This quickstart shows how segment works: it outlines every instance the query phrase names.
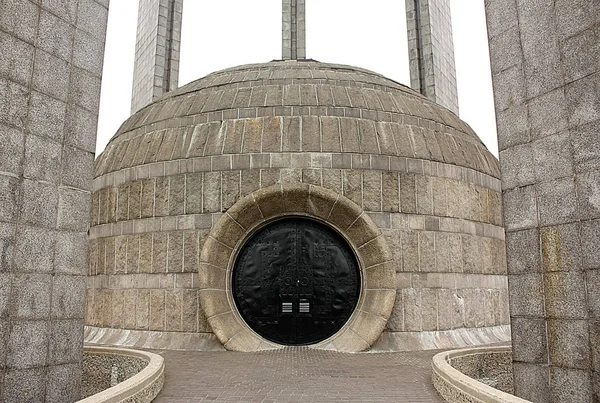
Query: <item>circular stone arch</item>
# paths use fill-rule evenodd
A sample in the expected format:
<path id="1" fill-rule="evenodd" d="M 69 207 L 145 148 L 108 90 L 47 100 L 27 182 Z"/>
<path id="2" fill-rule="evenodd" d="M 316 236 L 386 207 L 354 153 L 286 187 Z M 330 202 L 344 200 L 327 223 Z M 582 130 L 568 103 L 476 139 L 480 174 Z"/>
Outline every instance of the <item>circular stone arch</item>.
<path id="1" fill-rule="evenodd" d="M 232 278 L 236 257 L 248 239 L 261 227 L 278 219 L 289 217 L 308 217 L 334 228 L 347 242 L 355 254 L 359 265 L 361 278 L 361 291 L 356 308 L 344 326 L 331 337 L 309 347 L 347 352 L 364 351 L 372 346 L 382 333 L 392 312 L 396 295 L 395 271 L 389 246 L 380 230 L 364 210 L 347 198 L 323 187 L 305 184 L 276 185 L 258 190 L 240 200 L 224 213 L 212 229 L 201 250 L 199 274 L 200 302 L 211 328 L 226 349 L 247 352 L 282 348 L 283 346 L 266 340 L 249 327 L 238 312 L 232 291 Z"/>

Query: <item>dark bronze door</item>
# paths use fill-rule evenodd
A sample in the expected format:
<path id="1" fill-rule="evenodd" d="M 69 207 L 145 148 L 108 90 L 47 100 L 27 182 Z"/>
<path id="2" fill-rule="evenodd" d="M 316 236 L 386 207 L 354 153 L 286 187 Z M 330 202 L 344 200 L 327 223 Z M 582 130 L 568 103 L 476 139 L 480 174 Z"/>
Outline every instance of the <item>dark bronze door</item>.
<path id="1" fill-rule="evenodd" d="M 248 325 L 264 338 L 277 343 L 287 345 L 304 345 L 317 343 L 333 335 L 346 323 L 356 306 L 360 291 L 360 274 L 356 258 L 346 241 L 335 231 L 326 225 L 305 218 L 285 218 L 262 228 L 249 239 L 238 256 L 233 273 L 233 293 L 238 310 Z"/>

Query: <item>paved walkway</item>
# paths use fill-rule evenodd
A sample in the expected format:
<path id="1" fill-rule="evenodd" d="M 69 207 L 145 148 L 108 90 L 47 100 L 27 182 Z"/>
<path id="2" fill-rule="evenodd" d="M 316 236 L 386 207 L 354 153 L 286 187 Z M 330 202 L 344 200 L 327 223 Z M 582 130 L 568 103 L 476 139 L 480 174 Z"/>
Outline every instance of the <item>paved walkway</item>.
<path id="1" fill-rule="evenodd" d="M 444 403 L 431 384 L 431 357 L 436 353 L 431 351 L 421 352 L 369 354 L 347 354 L 299 348 L 261 353 L 158 351 L 165 358 L 166 368 L 165 386 L 154 402 L 161 403 L 204 402 L 405 402 L 410 403 L 433 402 Z"/>

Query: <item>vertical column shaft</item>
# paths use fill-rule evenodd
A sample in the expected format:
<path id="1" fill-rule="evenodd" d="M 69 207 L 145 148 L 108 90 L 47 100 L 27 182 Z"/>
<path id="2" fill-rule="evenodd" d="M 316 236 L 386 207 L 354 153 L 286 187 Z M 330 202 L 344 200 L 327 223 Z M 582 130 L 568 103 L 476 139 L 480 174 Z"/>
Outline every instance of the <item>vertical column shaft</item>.
<path id="1" fill-rule="evenodd" d="M 136 49 L 135 57 L 131 112 L 134 113 L 168 92 L 178 87 L 183 0 L 140 0 L 139 4 Z"/>
<path id="2" fill-rule="evenodd" d="M 285 60 L 297 60 L 306 58 L 306 40 L 305 17 L 305 0 L 283 0 L 282 15 L 282 58 Z"/>
<path id="3" fill-rule="evenodd" d="M 600 19 L 600 3 L 594 1 L 496 0 L 486 2 L 486 10 L 502 175 L 513 345 L 515 394 L 532 402 L 600 402 L 600 232 L 600 67 L 598 63 Z"/>
<path id="4" fill-rule="evenodd" d="M 441 105 L 458 114 L 458 101 L 451 17 L 449 0 L 406 0 L 409 59 L 411 80 L 411 87 Z"/>
<path id="5" fill-rule="evenodd" d="M 81 368 L 87 265 L 87 234 L 90 219 L 92 178 L 108 7 L 109 0 L 77 0 L 65 2 L 20 1 L 2 2 L 0 9 L 0 41 L 3 45 L 0 66 L 0 402 L 36 401 L 71 402 L 81 399 Z"/>

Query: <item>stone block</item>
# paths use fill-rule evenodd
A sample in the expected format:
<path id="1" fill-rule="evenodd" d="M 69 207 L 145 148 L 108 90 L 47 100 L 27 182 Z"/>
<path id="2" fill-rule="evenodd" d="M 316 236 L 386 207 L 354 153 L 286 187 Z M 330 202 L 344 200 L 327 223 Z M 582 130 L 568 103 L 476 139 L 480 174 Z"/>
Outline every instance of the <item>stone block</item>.
<path id="1" fill-rule="evenodd" d="M 47 318 L 50 312 L 52 277 L 48 274 L 19 274 L 14 276 L 12 293 L 10 293 L 12 310 L 12 314 L 16 319 L 27 320 L 43 319 Z"/>
<path id="2" fill-rule="evenodd" d="M 53 365 L 71 363 L 79 363 L 82 357 L 83 341 L 83 321 L 79 319 L 75 320 L 56 320 L 51 322 L 51 331 L 48 350 L 48 362 Z"/>
<path id="3" fill-rule="evenodd" d="M 58 234 L 50 230 L 25 226 L 20 228 L 14 255 L 15 271 L 22 272 L 28 272 L 49 273 L 53 270 L 55 247 L 55 240 Z M 80 251 L 85 257 L 85 247 Z"/>
<path id="4" fill-rule="evenodd" d="M 0 124 L 7 124 L 20 129 L 24 128 L 24 124 L 26 121 L 28 94 L 27 88 L 6 80 L 0 77 L 0 113 Z"/>
<path id="5" fill-rule="evenodd" d="M 186 194 L 185 199 L 186 201 L 185 206 L 186 214 L 197 214 L 202 212 L 203 190 L 203 175 L 198 173 L 196 174 L 190 174 L 186 175 Z M 161 201 L 156 200 L 156 204 L 157 208 L 160 204 L 163 204 L 163 200 L 161 196 Z M 158 191 L 158 179 L 157 182 L 157 200 L 159 196 Z"/>
<path id="6" fill-rule="evenodd" d="M 561 54 L 564 60 L 565 76 L 566 84 L 578 80 L 595 72 L 599 60 L 600 45 L 597 41 L 597 35 L 596 30 L 591 28 L 563 40 L 561 44 Z M 575 7 L 568 7 L 571 14 Z M 565 1 L 560 3 L 566 4 Z"/>
<path id="7" fill-rule="evenodd" d="M 509 275 L 508 280 L 510 300 L 510 309 L 511 317 L 520 316 L 526 316 L 540 318 L 544 317 L 545 313 L 544 300 L 544 288 L 543 279 L 541 273 L 528 273 L 530 274 Z"/>
<path id="8" fill-rule="evenodd" d="M 399 177 L 400 185 L 400 206 L 401 212 L 406 213 L 417 213 L 417 208 L 415 175 L 411 174 L 405 174 L 401 173 Z"/>
<path id="9" fill-rule="evenodd" d="M 91 193 L 63 187 L 59 189 L 57 224 L 57 228 L 60 229 L 76 231 L 87 231 L 91 205 Z"/>
<path id="10" fill-rule="evenodd" d="M 137 294 L 136 309 L 136 329 L 142 329 L 147 330 L 149 327 L 150 303 L 150 290 L 139 290 Z"/>
<path id="11" fill-rule="evenodd" d="M 431 273 L 436 271 L 436 267 L 435 240 L 435 233 L 431 231 L 422 231 L 418 233 L 419 249 L 418 247 L 419 255 L 419 271 L 427 273 Z"/>
<path id="12" fill-rule="evenodd" d="M 421 331 L 421 296 L 419 290 L 411 288 L 412 289 L 404 289 L 401 291 L 404 310 L 404 331 Z"/>
<path id="13" fill-rule="evenodd" d="M 548 344 L 546 329 L 546 321 L 543 319 L 538 319 L 515 317 L 511 321 L 512 326 L 513 354 L 514 361 L 521 363 L 542 364 L 548 362 L 547 352 Z"/>
<path id="14" fill-rule="evenodd" d="M 513 115 L 521 115 L 526 125 L 527 121 L 527 107 L 519 108 L 525 101 L 525 80 L 522 65 L 515 65 L 507 69 L 499 72 L 493 75 L 492 80 L 494 87 L 494 99 L 499 117 L 503 111 Z M 507 137 L 513 140 L 513 141 L 503 142 L 501 150 L 503 150 L 510 146 L 523 143 L 527 138 L 520 140 L 513 135 L 519 132 L 513 134 L 503 125 L 502 132 L 505 141 Z M 517 127 L 523 127 L 522 124 Z M 512 112 L 507 110 L 512 109 Z"/>
<path id="15" fill-rule="evenodd" d="M 591 355 L 588 322 L 584 320 L 570 320 L 550 319 L 548 325 L 549 362 L 551 366 L 566 368 L 581 369 L 585 370 L 590 368 L 590 361 Z"/>
<path id="16" fill-rule="evenodd" d="M 179 273 L 183 272 L 183 233 L 178 231 L 177 232 L 173 231 L 168 234 L 167 268 L 167 272 L 172 273 Z"/>
<path id="17" fill-rule="evenodd" d="M 167 290 L 165 294 L 165 328 L 171 331 L 182 331 L 182 296 L 180 290 Z"/>
<path id="18" fill-rule="evenodd" d="M 47 382 L 46 368 L 41 367 L 21 370 L 7 370 L 4 378 L 4 382 L 2 386 L 4 400 L 18 402 L 39 402 L 44 401 Z M 21 3 L 29 3 L 27 0 Z M 27 379 L 27 382 L 23 382 L 23 379 Z"/>
<path id="19" fill-rule="evenodd" d="M 503 196 L 505 215 L 505 223 L 507 231 L 513 231 L 523 229 L 527 229 L 535 227 L 538 223 L 537 216 L 537 205 L 534 186 L 524 186 L 526 187 L 516 188 L 505 192 Z"/>
<path id="20" fill-rule="evenodd" d="M 577 199 L 575 193 L 575 184 L 572 176 L 567 178 L 559 179 L 548 182 L 541 183 L 537 185 L 538 214 L 541 225 L 554 225 L 572 222 L 577 218 Z"/>
<path id="21" fill-rule="evenodd" d="M 586 300 L 585 277 L 584 273 L 577 271 L 572 271 L 568 272 L 553 272 L 545 274 L 544 279 L 545 294 L 546 314 L 549 318 L 574 319 L 584 319 L 588 316 Z"/>
<path id="22" fill-rule="evenodd" d="M 503 189 L 511 189 L 535 183 L 536 179 L 535 172 L 534 154 L 530 143 L 524 145 L 511 147 L 500 152 L 500 161 L 502 172 L 502 185 Z"/>
<path id="23" fill-rule="evenodd" d="M 22 164 L 24 144 L 24 134 L 19 130 L 0 124 L 0 140 L 4 146 L 0 150 L 0 171 L 7 172 L 18 175 L 22 172 L 23 168 Z"/>
<path id="24" fill-rule="evenodd" d="M 382 211 L 391 212 L 400 212 L 400 196 L 399 181 L 398 174 L 394 172 L 383 172 L 382 177 Z"/>
<path id="25" fill-rule="evenodd" d="M 69 66 L 68 62 L 48 53 L 38 49 L 35 55 L 34 69 L 32 79 L 32 87 L 37 91 L 58 99 L 62 101 L 67 101 L 67 97 L 69 88 Z"/>
<path id="26" fill-rule="evenodd" d="M 24 86 L 29 85 L 33 63 L 34 47 L 29 43 L 9 34 L 3 32 L 0 36 L 0 45 L 4 51 L 5 56 L 0 63 L 0 76 Z M 8 8 L 8 5 L 3 6 Z M 7 26 L 1 25 L 5 28 Z"/>
<path id="27" fill-rule="evenodd" d="M 49 402 L 74 401 L 81 398 L 81 382 L 82 372 L 80 364 L 72 364 L 53 366 L 48 368 L 46 391 L 46 401 Z"/>
<path id="28" fill-rule="evenodd" d="M 82 276 L 77 276 L 55 275 L 52 281 L 52 301 L 50 314 L 52 318 L 61 319 L 83 319 L 84 315 L 84 311 L 86 294 L 86 278 Z"/>
<path id="29" fill-rule="evenodd" d="M 11 369 L 23 369 L 37 367 L 41 367 L 47 365 L 47 360 L 49 329 L 49 323 L 45 321 L 14 321 L 11 327 L 11 331 L 8 335 L 7 344 L 7 355 L 6 368 Z"/>
<path id="30" fill-rule="evenodd" d="M 597 16 L 600 9 L 596 3 L 592 3 L 581 0 L 573 1 L 559 0 L 555 6 L 556 20 L 557 29 L 562 38 L 569 37 L 588 28 L 598 21 L 593 17 Z"/>
<path id="31" fill-rule="evenodd" d="M 539 272 L 541 269 L 539 250 L 540 250 L 540 237 L 537 229 L 532 229 L 528 230 L 520 231 L 506 233 L 506 245 L 508 270 L 509 274 L 523 274 L 535 272 Z"/>
<path id="32" fill-rule="evenodd" d="M 165 290 L 150 290 L 150 311 L 149 326 L 149 330 L 154 330 L 161 331 L 165 329 Z"/>
<path id="33" fill-rule="evenodd" d="M 365 210 L 370 211 L 381 211 L 382 177 L 381 172 L 375 171 L 363 171 L 363 202 Z"/>
<path id="34" fill-rule="evenodd" d="M 538 181 L 545 181 L 572 176 L 573 171 L 573 167 L 569 134 L 564 132 L 547 137 L 531 144 L 533 150 L 535 175 Z"/>
<path id="35" fill-rule="evenodd" d="M 577 175 L 575 184 L 578 206 L 578 216 L 583 219 L 600 218 L 600 170 L 582 172 L 581 174 Z"/>
<path id="36" fill-rule="evenodd" d="M 93 172 L 94 160 L 94 154 L 92 153 L 69 147 L 64 147 L 62 151 L 62 184 L 68 186 L 74 187 L 82 190 L 89 191 L 91 190 L 91 176 L 89 173 Z"/>
<path id="37" fill-rule="evenodd" d="M 185 175 L 178 175 L 169 177 L 169 215 L 177 215 L 184 214 L 185 198 L 185 193 L 186 179 Z M 218 173 L 219 177 L 219 183 L 220 181 L 220 176 Z"/>
<path id="38" fill-rule="evenodd" d="M 222 172 L 222 181 L 221 210 L 224 211 L 231 207 L 240 197 L 240 171 L 233 171 L 229 172 Z"/>
<path id="39" fill-rule="evenodd" d="M 449 268 L 450 272 L 457 273 L 464 271 L 464 259 L 462 251 L 462 245 L 461 236 L 458 234 L 448 234 L 449 256 Z"/>
<path id="40" fill-rule="evenodd" d="M 520 37 L 518 27 L 512 27 L 490 38 L 489 42 L 492 73 L 495 74 L 515 65 L 519 64 L 523 62 L 523 56 L 520 44 Z"/>
<path id="41" fill-rule="evenodd" d="M 593 402 L 592 397 L 591 373 L 589 369 L 583 370 L 567 368 L 560 368 L 550 366 L 550 388 L 553 401 L 570 402 Z"/>
<path id="42" fill-rule="evenodd" d="M 569 123 L 573 126 L 582 126 L 600 119 L 600 112 L 598 108 L 600 101 L 597 91 L 600 84 L 600 77 L 597 72 L 565 86 L 565 92 L 567 103 Z"/>
<path id="43" fill-rule="evenodd" d="M 89 152 L 95 152 L 95 146 L 96 140 L 95 136 L 98 119 L 97 115 L 75 105 L 70 105 L 67 109 L 65 120 L 65 144 L 73 146 Z"/>
<path id="44" fill-rule="evenodd" d="M 203 186 L 203 213 L 214 212 L 221 212 L 221 173 L 219 172 L 204 173 Z M 180 207 L 183 208 L 183 203 Z"/>
<path id="45" fill-rule="evenodd" d="M 582 257 L 580 233 L 580 225 L 576 223 L 574 224 L 569 224 L 552 227 L 544 227 L 541 231 L 542 264 L 543 270 L 548 272 L 557 271 L 573 271 L 580 270 L 582 266 Z"/>
<path id="46" fill-rule="evenodd" d="M 369 314 L 365 312 L 359 311 L 355 321 L 352 325 L 351 330 L 357 334 L 359 339 L 366 341 L 370 345 L 374 343 L 378 339 L 385 327 L 387 322 L 384 318 L 374 315 Z"/>
<path id="47" fill-rule="evenodd" d="M 58 196 L 58 190 L 55 185 L 24 179 L 22 186 L 22 192 L 23 202 L 22 200 L 20 215 L 22 222 L 38 226 L 52 228 L 56 225 Z M 87 225 L 87 218 L 84 223 Z"/>
<path id="48" fill-rule="evenodd" d="M 78 28 L 75 32 L 73 47 L 73 57 L 72 62 L 75 66 L 86 70 L 92 73 L 97 77 L 101 77 L 102 73 L 104 50 L 104 38 L 101 39 L 93 36 L 88 33 L 83 31 Z M 99 16 L 95 16 L 98 20 L 106 18 L 106 12 L 102 12 Z M 102 22 L 98 21 L 98 22 L 101 26 Z"/>
<path id="49" fill-rule="evenodd" d="M 60 180 L 61 154 L 62 148 L 60 144 L 38 136 L 31 135 L 26 138 L 25 148 L 24 174 L 26 178 L 41 180 L 49 182 L 56 183 Z"/>
<path id="50" fill-rule="evenodd" d="M 550 396 L 550 389 L 548 373 L 549 370 L 547 365 L 543 364 L 538 364 L 520 363 L 516 362 L 513 364 L 514 378 L 515 383 L 514 385 L 515 395 L 524 399 L 534 402 L 547 402 L 551 401 Z"/>
<path id="51" fill-rule="evenodd" d="M 597 320 L 600 319 L 600 269 L 594 270 L 586 270 L 586 281 L 587 297 L 589 312 L 590 317 Z M 600 345 L 597 346 L 600 348 Z"/>

